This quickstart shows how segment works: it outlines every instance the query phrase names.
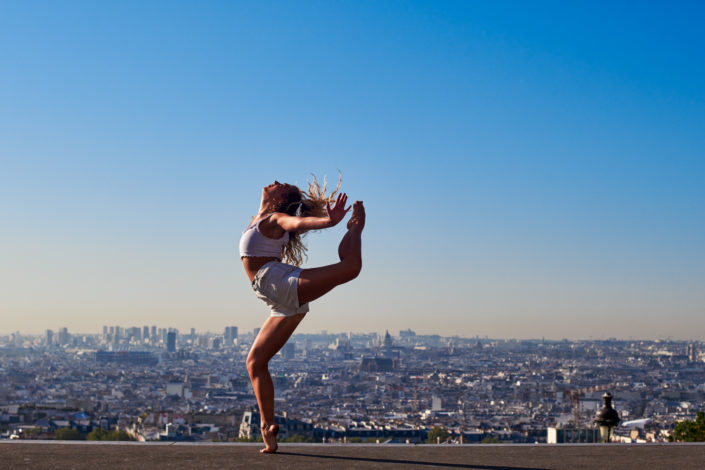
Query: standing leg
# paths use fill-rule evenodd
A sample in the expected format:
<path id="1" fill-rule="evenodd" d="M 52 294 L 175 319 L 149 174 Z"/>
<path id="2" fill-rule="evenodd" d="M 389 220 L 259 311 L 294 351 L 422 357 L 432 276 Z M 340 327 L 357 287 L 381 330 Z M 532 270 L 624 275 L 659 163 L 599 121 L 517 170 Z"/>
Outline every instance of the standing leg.
<path id="1" fill-rule="evenodd" d="M 298 291 L 299 303 L 303 304 L 314 300 L 322 296 L 337 286 L 353 279 L 359 275 L 362 266 L 361 249 L 361 236 L 365 223 L 365 211 L 361 201 L 356 201 L 353 205 L 353 213 L 347 226 L 348 230 L 341 241 L 338 249 L 340 262 L 327 266 L 309 269 L 305 269 L 299 274 Z"/>
<path id="2" fill-rule="evenodd" d="M 260 451 L 266 453 L 274 453 L 277 449 L 276 435 L 279 427 L 274 423 L 274 387 L 268 368 L 268 362 L 285 344 L 305 315 L 299 314 L 288 317 L 270 317 L 266 320 L 254 342 L 247 358 L 247 367 L 253 388 L 260 409 L 262 434 L 266 447 Z"/>

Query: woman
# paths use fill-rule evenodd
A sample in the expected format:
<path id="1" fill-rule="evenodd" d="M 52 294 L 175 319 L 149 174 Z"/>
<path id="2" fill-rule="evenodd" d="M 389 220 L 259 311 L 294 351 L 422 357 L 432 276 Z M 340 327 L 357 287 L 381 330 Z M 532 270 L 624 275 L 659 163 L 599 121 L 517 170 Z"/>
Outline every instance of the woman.
<path id="1" fill-rule="evenodd" d="M 350 209 L 345 207 L 347 196 L 339 193 L 333 206 L 330 205 L 340 185 L 329 196 L 325 196 L 325 183 L 322 189 L 314 178 L 306 193 L 295 186 L 275 182 L 263 188 L 259 212 L 242 235 L 239 246 L 240 256 L 247 274 L 258 297 L 270 307 L 271 315 L 264 323 L 254 342 L 247 359 L 247 368 L 260 410 L 262 435 L 266 446 L 261 453 L 276 453 L 278 426 L 274 421 L 274 389 L 267 363 L 285 344 L 308 310 L 308 303 L 320 297 L 334 288 L 357 277 L 361 269 L 361 234 L 366 220 L 362 201 L 354 202 L 352 216 L 347 225 L 348 230 L 338 247 L 339 263 L 311 269 L 299 269 L 305 250 L 300 237 L 308 231 L 333 227 L 339 223 Z"/>

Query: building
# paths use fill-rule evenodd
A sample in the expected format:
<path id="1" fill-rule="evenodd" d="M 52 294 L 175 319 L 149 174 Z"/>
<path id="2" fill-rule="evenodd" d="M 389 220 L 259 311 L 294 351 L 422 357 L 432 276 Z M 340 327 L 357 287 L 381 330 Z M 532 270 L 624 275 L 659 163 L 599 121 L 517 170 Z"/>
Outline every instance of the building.
<path id="1" fill-rule="evenodd" d="M 315 433 L 314 425 L 312 423 L 296 419 L 290 419 L 285 415 L 274 415 L 275 423 L 280 426 L 278 437 L 280 441 L 296 434 L 306 437 L 313 437 Z M 260 425 L 260 416 L 258 411 L 244 411 L 239 430 L 239 437 L 250 439 L 261 435 Z"/>
<path id="2" fill-rule="evenodd" d="M 372 357 L 363 357 L 361 361 L 360 367 L 359 371 L 370 372 L 388 372 L 394 370 L 394 361 L 392 358 Z"/>
<path id="3" fill-rule="evenodd" d="M 167 334 L 167 352 L 171 353 L 176 352 L 176 332 L 170 330 Z"/>
<path id="4" fill-rule="evenodd" d="M 224 333 L 224 347 L 232 347 L 237 339 L 238 337 L 238 328 L 235 326 L 226 326 Z"/>
<path id="5" fill-rule="evenodd" d="M 692 364 L 696 362 L 698 358 L 697 348 L 696 344 L 692 343 L 689 343 L 686 348 L 686 353 L 688 360 L 688 362 Z"/>
<path id="6" fill-rule="evenodd" d="M 574 429 L 549 427 L 547 430 L 547 444 L 574 443 L 597 443 L 601 442 L 599 428 L 586 428 Z"/>
<path id="7" fill-rule="evenodd" d="M 282 353 L 282 357 L 287 360 L 293 359 L 295 356 L 296 347 L 295 346 L 295 342 L 290 340 L 284 346 L 281 351 Z"/>
<path id="8" fill-rule="evenodd" d="M 213 350 L 220 350 L 222 345 L 221 342 L 222 344 L 221 338 L 217 337 L 213 337 L 208 339 L 208 349 Z"/>
<path id="9" fill-rule="evenodd" d="M 389 348 L 393 347 L 393 341 L 391 335 L 390 335 L 388 330 L 387 329 L 382 345 L 385 348 Z"/>
<path id="10" fill-rule="evenodd" d="M 112 363 L 136 365 L 154 365 L 158 364 L 159 360 L 158 356 L 148 351 L 121 351 L 117 352 L 109 351 L 97 351 L 95 354 L 96 361 L 100 363 Z"/>
<path id="11" fill-rule="evenodd" d="M 442 411 L 442 401 L 441 397 L 434 394 L 432 396 L 432 405 L 431 410 L 434 411 Z"/>
<path id="12" fill-rule="evenodd" d="M 141 339 L 141 329 L 138 327 L 130 327 L 125 330 L 125 335 L 127 340 L 130 341 L 140 341 Z"/>
<path id="13" fill-rule="evenodd" d="M 59 330 L 58 337 L 58 344 L 62 346 L 68 344 L 70 340 L 70 335 L 66 327 L 64 327 Z"/>

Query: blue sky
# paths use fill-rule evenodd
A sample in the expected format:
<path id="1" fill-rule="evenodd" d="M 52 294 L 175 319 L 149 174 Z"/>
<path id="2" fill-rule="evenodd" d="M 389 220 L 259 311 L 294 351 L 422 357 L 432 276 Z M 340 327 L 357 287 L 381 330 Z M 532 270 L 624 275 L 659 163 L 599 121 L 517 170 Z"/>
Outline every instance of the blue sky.
<path id="1" fill-rule="evenodd" d="M 95 332 L 104 324 L 169 326 L 217 331 L 231 324 L 247 330 L 260 325 L 268 313 L 251 292 L 234 250 L 240 233 L 257 209 L 259 188 L 275 179 L 304 185 L 312 172 L 335 180 L 339 169 L 350 198 L 364 200 L 368 209 L 363 275 L 315 303 L 300 331 L 392 331 L 409 327 L 419 332 L 500 337 L 705 338 L 700 321 L 705 310 L 705 42 L 701 26 L 705 10 L 698 4 L 588 2 L 581 5 L 539 2 L 16 2 L 0 5 L 0 219 L 0 294 L 1 332 L 34 332 L 66 326 L 72 331 Z M 309 235 L 310 266 L 334 262 L 342 227 Z"/>

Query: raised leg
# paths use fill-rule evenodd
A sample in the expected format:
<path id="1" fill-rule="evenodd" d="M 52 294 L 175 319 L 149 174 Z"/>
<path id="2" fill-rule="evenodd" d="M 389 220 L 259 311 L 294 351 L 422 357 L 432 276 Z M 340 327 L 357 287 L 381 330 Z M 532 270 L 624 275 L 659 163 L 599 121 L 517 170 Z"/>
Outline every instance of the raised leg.
<path id="1" fill-rule="evenodd" d="M 247 368 L 260 411 L 262 436 L 266 446 L 261 452 L 266 453 L 275 453 L 278 447 L 276 437 L 279 428 L 274 421 L 274 387 L 268 368 L 268 362 L 285 344 L 305 315 L 300 314 L 289 317 L 270 317 L 266 320 L 252 346 L 247 359 Z"/>
<path id="2" fill-rule="evenodd" d="M 331 265 L 309 269 L 304 269 L 299 276 L 298 287 L 299 304 L 310 302 L 322 296 L 337 286 L 353 279 L 359 275 L 362 266 L 361 247 L 361 236 L 365 221 L 365 210 L 361 201 L 356 201 L 353 205 L 353 213 L 348 225 L 348 231 L 342 239 L 338 249 L 340 262 Z"/>

